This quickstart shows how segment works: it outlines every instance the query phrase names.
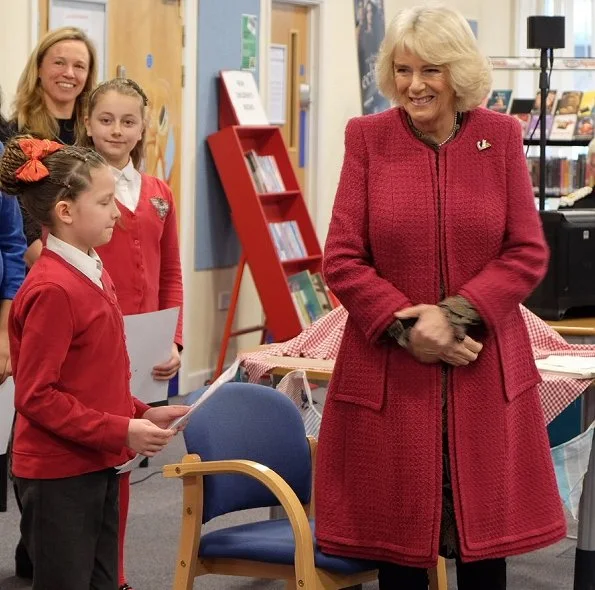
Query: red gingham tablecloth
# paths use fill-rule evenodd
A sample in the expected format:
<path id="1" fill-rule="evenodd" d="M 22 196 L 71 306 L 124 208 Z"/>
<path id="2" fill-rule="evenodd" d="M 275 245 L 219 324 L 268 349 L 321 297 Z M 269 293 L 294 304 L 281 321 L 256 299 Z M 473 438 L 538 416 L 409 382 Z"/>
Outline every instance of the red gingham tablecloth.
<path id="1" fill-rule="evenodd" d="M 343 306 L 339 306 L 318 320 L 294 338 L 286 342 L 274 344 L 261 351 L 239 354 L 250 381 L 256 382 L 266 373 L 277 366 L 270 358 L 271 356 L 300 357 L 311 359 L 336 359 L 348 314 Z M 521 311 L 528 330 L 533 350 L 534 359 L 543 358 L 550 355 L 595 356 L 595 345 L 569 344 L 545 322 L 521 305 Z M 542 373 L 543 382 L 538 386 L 546 422 L 550 422 L 586 390 L 592 380 L 579 380 L 563 376 Z M 315 362 L 309 368 L 300 363 L 299 368 L 317 369 Z"/>

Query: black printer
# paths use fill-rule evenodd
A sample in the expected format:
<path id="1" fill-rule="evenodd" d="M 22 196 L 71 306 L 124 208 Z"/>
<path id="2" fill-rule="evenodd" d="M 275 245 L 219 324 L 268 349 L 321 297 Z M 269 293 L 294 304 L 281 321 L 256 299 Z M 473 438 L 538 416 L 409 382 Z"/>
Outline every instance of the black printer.
<path id="1" fill-rule="evenodd" d="M 550 259 L 547 273 L 542 282 L 525 302 L 526 307 L 545 320 L 558 320 L 567 315 L 595 315 L 595 209 L 575 209 L 563 208 L 555 211 L 540 211 L 545 236 L 550 249 Z"/>

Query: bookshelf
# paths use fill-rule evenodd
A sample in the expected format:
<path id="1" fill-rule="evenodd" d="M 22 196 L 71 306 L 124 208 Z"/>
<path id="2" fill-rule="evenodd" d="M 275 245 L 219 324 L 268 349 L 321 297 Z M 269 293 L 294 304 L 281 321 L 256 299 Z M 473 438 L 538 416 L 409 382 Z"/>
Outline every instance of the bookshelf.
<path id="1" fill-rule="evenodd" d="M 234 225 L 241 243 L 244 262 L 249 266 L 266 318 L 266 331 L 277 341 L 287 340 L 299 334 L 304 327 L 304 321 L 296 304 L 289 281 L 290 277 L 308 271 L 313 274 L 321 272 L 322 262 L 322 252 L 308 211 L 279 128 L 275 126 L 249 126 L 229 125 L 208 137 L 207 141 L 225 193 L 228 200 Z M 262 192 L 262 187 L 258 187 L 246 157 L 249 153 L 261 157 L 273 156 L 284 191 Z M 283 255 L 280 245 L 288 251 Z"/>

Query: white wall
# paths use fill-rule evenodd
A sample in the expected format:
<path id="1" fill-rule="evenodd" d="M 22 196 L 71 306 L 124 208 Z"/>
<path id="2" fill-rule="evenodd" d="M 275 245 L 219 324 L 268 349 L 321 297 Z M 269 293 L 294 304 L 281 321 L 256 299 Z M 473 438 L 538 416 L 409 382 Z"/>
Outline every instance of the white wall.
<path id="1" fill-rule="evenodd" d="M 37 28 L 37 0 L 0 0 L 0 87 L 2 91 L 2 111 L 7 117 L 10 112 L 16 86 L 22 70 L 28 57 L 36 42 L 35 32 Z"/>

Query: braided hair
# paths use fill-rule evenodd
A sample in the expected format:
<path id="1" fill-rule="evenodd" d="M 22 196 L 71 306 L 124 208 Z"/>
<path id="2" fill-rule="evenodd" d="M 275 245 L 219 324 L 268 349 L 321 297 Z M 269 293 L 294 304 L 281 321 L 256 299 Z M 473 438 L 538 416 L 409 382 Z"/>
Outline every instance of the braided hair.
<path id="1" fill-rule="evenodd" d="M 17 171 L 30 159 L 23 151 L 19 143 L 22 139 L 34 139 L 29 134 L 13 137 L 6 145 L 4 154 L 0 160 L 0 189 L 10 195 L 19 195 L 22 205 L 32 218 L 42 225 L 52 226 L 52 213 L 57 202 L 65 199 L 74 200 L 91 185 L 91 170 L 107 165 L 103 157 L 90 148 L 79 146 L 66 146 L 44 157 L 40 160 L 50 173 L 36 181 L 28 181 L 17 178 Z"/>

